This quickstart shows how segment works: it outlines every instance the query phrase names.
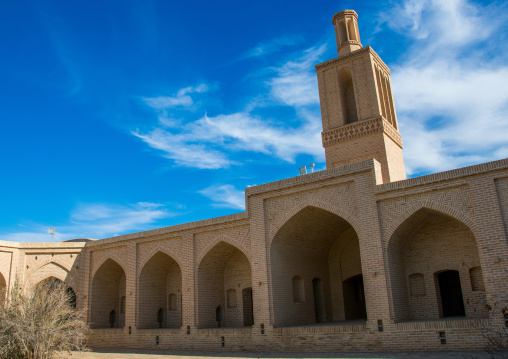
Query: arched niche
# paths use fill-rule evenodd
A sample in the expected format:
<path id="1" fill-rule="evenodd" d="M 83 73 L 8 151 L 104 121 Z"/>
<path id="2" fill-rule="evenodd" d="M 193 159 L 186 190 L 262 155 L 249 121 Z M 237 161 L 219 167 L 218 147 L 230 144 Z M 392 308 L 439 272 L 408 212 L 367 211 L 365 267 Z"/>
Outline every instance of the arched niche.
<path id="1" fill-rule="evenodd" d="M 182 286 L 182 275 L 180 267 L 176 261 L 168 255 L 162 252 L 156 252 L 146 263 L 143 267 L 140 273 L 138 283 L 138 308 L 137 312 L 139 329 L 155 328 L 180 328 L 181 324 L 182 308 L 181 304 Z"/>
<path id="2" fill-rule="evenodd" d="M 60 279 L 53 276 L 50 276 L 40 281 L 36 284 L 36 286 L 45 285 L 43 286 L 61 285 L 65 287 L 68 296 L 69 304 L 71 307 L 76 308 L 76 293 L 72 287 L 65 282 Z"/>
<path id="3" fill-rule="evenodd" d="M 339 73 L 339 82 L 341 97 L 341 105 L 344 124 L 352 123 L 358 121 L 358 117 L 355 94 L 354 89 L 351 70 L 348 68 L 342 68 Z"/>
<path id="4" fill-rule="evenodd" d="M 463 296 L 465 316 L 470 318 L 488 316 L 487 310 L 481 304 L 485 298 L 485 292 L 472 290 L 470 268 L 479 267 L 479 258 L 476 241 L 473 233 L 469 227 L 456 218 L 436 210 L 427 208 L 421 208 L 407 218 L 393 233 L 388 242 L 387 251 L 389 286 L 391 294 L 392 317 L 395 321 L 426 320 L 432 320 L 447 317 L 442 310 L 443 300 L 446 304 L 455 297 Z M 454 283 L 454 292 L 444 294 L 451 298 L 443 298 L 440 293 L 440 288 L 446 280 Z M 449 278 L 438 273 L 456 271 L 455 281 Z M 478 282 L 478 276 L 479 270 L 475 270 L 475 277 Z"/>
<path id="5" fill-rule="evenodd" d="M 75 279 L 70 273 L 69 270 L 62 265 L 58 263 L 50 262 L 43 265 L 30 274 L 28 278 L 28 285 L 34 285 L 47 279 L 52 277 L 66 283 L 69 286 L 74 287 L 76 286 Z"/>
<path id="6" fill-rule="evenodd" d="M 354 297 L 348 296 L 344 281 L 353 276 L 362 274 L 358 236 L 349 222 L 335 214 L 323 209 L 312 206 L 308 206 L 299 211 L 284 224 L 275 235 L 270 248 L 270 252 L 274 325 L 279 327 L 341 321 L 348 319 L 365 319 L 365 315 L 355 315 L 347 313 L 347 308 L 355 306 Z M 361 301 L 358 305 L 362 306 L 365 314 L 365 301 Z M 361 285 L 363 292 L 363 281 Z"/>
<path id="7" fill-rule="evenodd" d="M 231 244 L 221 241 L 216 245 L 203 257 L 198 268 L 198 326 L 202 328 L 223 327 L 240 327 L 253 325 L 253 311 L 251 266 L 247 256 L 240 250 Z M 227 305 L 232 303 L 236 305 Z"/>
<path id="8" fill-rule="evenodd" d="M 96 271 L 92 281 L 90 315 L 90 325 L 92 329 L 109 328 L 123 328 L 125 325 L 125 314 L 118 316 L 122 302 L 122 297 L 126 297 L 126 276 L 122 267 L 115 261 L 111 259 L 107 259 Z"/>

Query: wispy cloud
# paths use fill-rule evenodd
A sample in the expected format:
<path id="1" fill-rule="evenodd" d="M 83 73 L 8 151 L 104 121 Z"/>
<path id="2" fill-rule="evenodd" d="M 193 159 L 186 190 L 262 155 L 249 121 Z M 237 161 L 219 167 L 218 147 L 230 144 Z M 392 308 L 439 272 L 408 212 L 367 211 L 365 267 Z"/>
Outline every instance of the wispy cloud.
<path id="1" fill-rule="evenodd" d="M 285 104 L 289 106 L 293 106 L 298 107 L 310 105 L 315 105 L 319 104 L 319 99 L 316 75 L 313 67 L 318 63 L 320 58 L 326 50 L 326 45 L 320 46 L 307 49 L 300 58 L 295 61 L 289 61 L 281 67 L 276 70 L 277 75 L 268 81 L 271 95 Z"/>
<path id="2" fill-rule="evenodd" d="M 284 36 L 277 38 L 273 39 L 267 42 L 261 43 L 249 50 L 242 54 L 239 59 L 240 60 L 264 56 L 280 51 L 285 48 L 299 44 L 302 40 L 302 38 L 297 36 Z"/>
<path id="3" fill-rule="evenodd" d="M 244 191 L 236 189 L 233 185 L 223 185 L 217 184 L 219 185 L 213 185 L 198 192 L 214 202 L 213 207 L 218 208 L 229 208 L 245 210 L 245 198 Z"/>
<path id="4" fill-rule="evenodd" d="M 138 130 L 131 132 L 137 137 L 153 148 L 162 151 L 164 157 L 174 161 L 175 165 L 186 167 L 193 167 L 203 169 L 211 169 L 228 168 L 233 162 L 229 160 L 225 154 L 217 150 L 212 149 L 205 143 L 194 143 L 200 139 L 193 137 L 193 130 L 174 134 L 162 128 L 157 128 L 147 133 L 142 133 Z"/>
<path id="5" fill-rule="evenodd" d="M 183 124 L 163 114 L 159 114 L 159 123 L 149 131 L 136 130 L 131 132 L 152 148 L 161 151 L 163 157 L 173 160 L 175 165 L 203 169 L 214 169 L 225 168 L 242 163 L 234 158 L 236 153 L 245 151 L 270 155 L 293 164 L 297 155 L 304 154 L 314 155 L 319 162 L 324 159 L 320 136 L 321 126 L 317 88 L 317 83 L 313 66 L 324 52 L 325 46 L 309 48 L 296 60 L 290 61 L 277 68 L 268 69 L 270 76 L 262 81 L 266 88 L 265 103 L 261 106 L 285 106 L 295 109 L 291 119 L 281 119 L 274 121 L 262 117 L 256 113 L 257 106 L 251 102 L 246 104 L 246 109 L 240 112 L 226 113 L 210 116 L 206 115 L 194 121 L 187 121 Z M 184 88 L 171 99 L 189 97 L 184 101 L 189 104 L 194 103 L 191 94 L 198 91 L 194 88 Z M 144 101 L 156 110 L 163 108 L 159 104 L 166 101 L 150 101 Z M 189 111 L 182 116 L 193 116 Z M 293 126 L 287 125 L 292 122 Z"/>
<path id="6" fill-rule="evenodd" d="M 171 96 L 162 96 L 147 98 L 143 98 L 144 102 L 151 107 L 158 110 L 168 109 L 180 106 L 184 107 L 188 107 L 193 105 L 193 98 L 188 94 L 197 93 L 202 93 L 208 91 L 209 87 L 205 84 L 201 84 L 194 87 L 189 86 L 181 89 L 175 95 Z"/>
<path id="7" fill-rule="evenodd" d="M 493 160 L 506 155 L 506 136 L 508 125 L 506 114 L 508 110 L 508 69 L 500 59 L 508 55 L 506 47 L 497 45 L 494 40 L 496 31 L 502 31 L 508 24 L 506 5 L 492 5 L 487 8 L 464 0 L 440 1 L 409 0 L 400 2 L 388 13 L 382 14 L 381 18 L 392 18 L 385 23 L 403 36 L 408 36 L 414 39 L 403 60 L 392 67 L 392 79 L 400 126 L 405 145 L 404 153 L 408 174 L 422 173 L 445 170 L 475 163 Z"/>
<path id="8" fill-rule="evenodd" d="M 50 226 L 41 224 L 37 224 L 23 225 L 25 231 L 4 234 L 0 235 L 0 240 L 4 240 L 22 242 L 47 242 L 51 241 L 51 237 L 48 233 L 48 227 L 52 226 L 56 228 L 55 241 L 59 241 L 77 238 L 93 238 L 97 239 L 109 237 L 140 230 L 146 230 L 157 224 L 159 220 L 177 215 L 180 213 L 168 209 L 166 205 L 157 203 L 144 202 L 140 202 L 135 204 L 125 206 L 117 205 L 95 204 L 82 204 L 72 211 L 68 222 L 60 225 L 51 224 Z"/>

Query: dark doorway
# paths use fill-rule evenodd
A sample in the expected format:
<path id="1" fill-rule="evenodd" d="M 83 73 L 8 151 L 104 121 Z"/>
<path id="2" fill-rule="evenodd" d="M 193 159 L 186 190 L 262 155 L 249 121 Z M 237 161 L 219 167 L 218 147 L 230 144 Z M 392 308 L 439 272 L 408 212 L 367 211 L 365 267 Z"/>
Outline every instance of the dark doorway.
<path id="1" fill-rule="evenodd" d="M 217 327 L 222 327 L 223 325 L 223 314 L 222 307 L 219 305 L 216 309 L 216 317 Z"/>
<path id="2" fill-rule="evenodd" d="M 73 289 L 69 286 L 66 290 L 69 300 L 69 304 L 72 308 L 76 308 L 76 295 Z"/>
<path id="3" fill-rule="evenodd" d="M 116 328 L 116 311 L 114 310 L 113 309 L 110 313 L 109 317 L 110 327 L 112 328 Z"/>
<path id="4" fill-rule="evenodd" d="M 344 302 L 345 320 L 364 319 L 368 318 L 367 317 L 364 291 L 363 282 L 363 275 L 358 275 L 348 279 L 343 282 L 343 292 Z"/>
<path id="5" fill-rule="evenodd" d="M 465 316 L 465 310 L 461 288 L 459 272 L 454 270 L 449 270 L 440 273 L 436 276 L 438 277 L 439 289 L 441 299 L 442 311 L 443 317 L 458 316 Z"/>
<path id="6" fill-rule="evenodd" d="M 313 286 L 314 305 L 315 311 L 315 317 L 316 323 L 322 323 L 326 321 L 326 315 L 324 301 L 324 293 L 322 281 L 320 278 L 314 278 L 312 282 Z"/>
<path id="7" fill-rule="evenodd" d="M 251 326 L 254 324 L 253 313 L 253 297 L 252 288 L 250 287 L 242 290 L 243 308 L 243 312 L 244 326 Z"/>
<path id="8" fill-rule="evenodd" d="M 163 308 L 160 308 L 157 313 L 157 320 L 159 328 L 164 328 L 164 312 Z"/>

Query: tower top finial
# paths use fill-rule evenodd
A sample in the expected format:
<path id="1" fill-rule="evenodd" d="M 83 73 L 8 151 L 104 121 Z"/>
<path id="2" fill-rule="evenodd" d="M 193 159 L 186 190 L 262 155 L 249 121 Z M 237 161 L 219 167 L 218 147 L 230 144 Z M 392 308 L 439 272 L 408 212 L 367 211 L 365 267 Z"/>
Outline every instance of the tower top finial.
<path id="1" fill-rule="evenodd" d="M 332 19 L 332 23 L 334 24 L 337 44 L 337 51 L 339 56 L 348 54 L 361 48 L 362 48 L 358 27 L 358 14 L 353 10 L 344 10 L 335 14 Z"/>

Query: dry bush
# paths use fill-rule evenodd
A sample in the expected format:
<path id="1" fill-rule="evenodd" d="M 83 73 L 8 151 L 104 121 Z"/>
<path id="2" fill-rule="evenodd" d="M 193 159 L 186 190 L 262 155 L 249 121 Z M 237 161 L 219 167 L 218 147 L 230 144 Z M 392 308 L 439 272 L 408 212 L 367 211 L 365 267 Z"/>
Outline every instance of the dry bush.
<path id="1" fill-rule="evenodd" d="M 478 310 L 487 310 L 490 314 L 491 319 L 490 324 L 484 325 L 477 328 L 482 334 L 486 340 L 486 344 L 484 347 L 484 351 L 488 354 L 491 359 L 508 359 L 508 295 L 494 300 L 490 300 L 486 299 L 478 302 Z M 470 357 L 471 359 L 475 359 L 477 357 Z"/>
<path id="2" fill-rule="evenodd" d="M 68 286 L 59 281 L 46 281 L 23 291 L 16 280 L 8 298 L 0 308 L 0 358 L 13 359 L 23 358 L 36 359 L 55 358 L 59 352 L 64 352 L 72 350 L 86 350 L 84 342 L 88 328 L 84 321 L 84 312 L 74 308 L 68 293 Z"/>

